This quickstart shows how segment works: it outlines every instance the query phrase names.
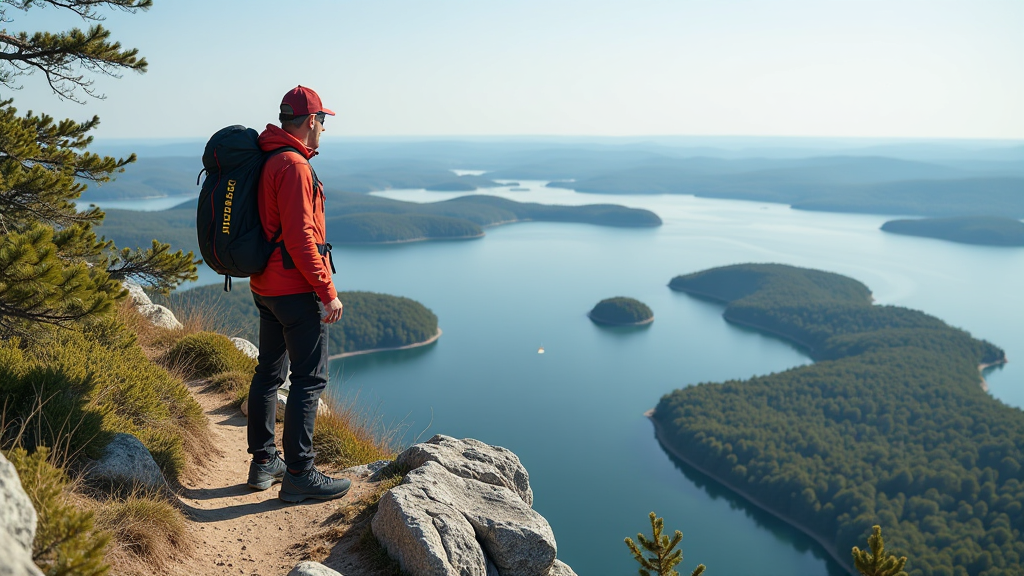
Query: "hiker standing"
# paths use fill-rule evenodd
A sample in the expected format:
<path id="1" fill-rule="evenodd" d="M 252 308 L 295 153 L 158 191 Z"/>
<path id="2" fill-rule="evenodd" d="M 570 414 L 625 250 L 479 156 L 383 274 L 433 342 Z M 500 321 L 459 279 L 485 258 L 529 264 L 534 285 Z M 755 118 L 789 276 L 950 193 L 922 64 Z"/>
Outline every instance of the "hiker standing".
<path id="1" fill-rule="evenodd" d="M 334 116 L 312 89 L 299 86 L 285 94 L 280 106 L 280 127 L 269 123 L 258 139 L 259 147 L 267 153 L 287 147 L 292 149 L 268 156 L 262 170 L 258 191 L 260 220 L 266 240 L 280 244 L 271 254 L 264 271 L 251 277 L 250 285 L 260 317 L 258 365 L 250 385 L 248 424 L 248 451 L 253 455 L 247 485 L 262 491 L 281 481 L 280 499 L 295 503 L 307 498 L 328 499 L 342 496 L 349 490 L 350 480 L 330 478 L 315 468 L 312 439 L 319 398 L 328 381 L 328 325 L 341 319 L 343 307 L 332 281 L 329 246 L 326 242 L 323 187 L 308 161 L 317 153 L 326 115 Z M 291 385 L 285 410 L 283 438 L 284 459 L 279 455 L 275 443 L 276 395 L 286 376 L 286 356 L 289 361 Z"/>

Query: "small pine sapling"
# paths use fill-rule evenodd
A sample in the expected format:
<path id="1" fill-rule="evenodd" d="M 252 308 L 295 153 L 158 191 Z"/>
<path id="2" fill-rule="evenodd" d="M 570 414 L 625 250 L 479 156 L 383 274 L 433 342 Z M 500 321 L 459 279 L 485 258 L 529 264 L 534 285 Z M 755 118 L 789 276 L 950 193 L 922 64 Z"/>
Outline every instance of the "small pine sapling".
<path id="1" fill-rule="evenodd" d="M 872 535 L 868 539 L 870 551 L 862 551 L 857 546 L 853 547 L 852 552 L 855 566 L 859 573 L 865 576 L 909 576 L 903 569 L 907 561 L 906 557 L 897 557 L 893 555 L 886 556 L 880 525 L 874 525 Z"/>
<path id="2" fill-rule="evenodd" d="M 662 534 L 663 528 L 663 518 L 659 518 L 652 511 L 649 516 L 652 527 L 653 538 L 648 539 L 641 533 L 636 534 L 640 547 L 631 538 L 625 538 L 625 542 L 636 560 L 642 566 L 639 570 L 640 576 L 651 576 L 652 573 L 658 576 L 678 576 L 678 572 L 672 569 L 682 561 L 682 551 L 674 548 L 679 545 L 683 535 L 680 531 L 676 530 L 672 538 Z M 700 576 L 706 569 L 705 565 L 700 564 L 692 571 L 691 576 Z M 646 559 L 641 548 L 654 555 Z"/>

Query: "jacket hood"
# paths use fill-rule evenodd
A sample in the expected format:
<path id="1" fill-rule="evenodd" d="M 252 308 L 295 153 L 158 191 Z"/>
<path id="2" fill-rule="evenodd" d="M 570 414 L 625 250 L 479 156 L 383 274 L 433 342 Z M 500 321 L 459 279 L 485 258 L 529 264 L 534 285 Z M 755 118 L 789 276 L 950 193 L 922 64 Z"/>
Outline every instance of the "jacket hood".
<path id="1" fill-rule="evenodd" d="M 265 130 L 258 136 L 258 143 L 261 149 L 265 152 L 288 146 L 294 148 L 305 155 L 306 159 L 310 159 L 317 154 L 317 151 L 309 148 L 295 137 L 276 125 L 268 124 Z"/>

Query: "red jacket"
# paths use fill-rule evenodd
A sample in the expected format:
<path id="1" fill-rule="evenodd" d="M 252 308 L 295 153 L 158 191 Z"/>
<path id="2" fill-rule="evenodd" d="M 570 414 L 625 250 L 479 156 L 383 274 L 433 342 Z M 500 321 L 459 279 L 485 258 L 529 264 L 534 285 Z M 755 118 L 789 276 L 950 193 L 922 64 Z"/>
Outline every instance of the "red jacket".
<path id="1" fill-rule="evenodd" d="M 269 124 L 257 140 L 262 150 L 269 151 L 289 145 L 305 155 L 287 151 L 270 157 L 263 168 L 259 189 L 259 211 L 265 237 L 270 241 L 280 229 L 281 239 L 296 268 L 284 269 L 280 250 L 274 250 L 264 271 L 250 278 L 250 288 L 261 296 L 281 296 L 315 291 L 325 305 L 337 297 L 326 255 L 320 255 L 315 244 L 325 244 L 324 197 L 322 187 L 315 191 L 312 172 L 307 160 L 317 153 L 280 127 Z"/>

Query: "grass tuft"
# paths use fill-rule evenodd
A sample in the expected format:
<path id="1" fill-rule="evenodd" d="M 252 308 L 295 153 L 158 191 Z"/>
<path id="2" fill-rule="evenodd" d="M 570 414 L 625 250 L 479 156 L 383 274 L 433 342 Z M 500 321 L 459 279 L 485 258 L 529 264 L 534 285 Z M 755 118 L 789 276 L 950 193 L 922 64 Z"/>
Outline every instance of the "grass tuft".
<path id="1" fill-rule="evenodd" d="M 213 377 L 211 383 L 218 391 L 229 394 L 233 397 L 235 405 L 239 405 L 248 399 L 249 388 L 252 378 L 251 373 L 236 371 L 223 372 Z"/>
<path id="2" fill-rule="evenodd" d="M 158 494 L 136 491 L 122 500 L 114 500 L 104 503 L 97 514 L 97 524 L 113 535 L 112 554 L 121 562 L 143 562 L 147 565 L 162 566 L 177 554 L 191 548 L 191 543 L 184 518 L 178 509 Z"/>
<path id="3" fill-rule="evenodd" d="M 396 456 L 398 446 L 396 430 L 384 430 L 376 420 L 358 411 L 354 402 L 339 403 L 334 401 L 330 395 L 322 395 L 329 408 L 329 412 L 319 414 L 316 419 L 313 438 L 313 444 L 317 454 L 317 461 L 324 464 L 344 468 L 374 462 L 380 460 L 391 460 Z"/>

